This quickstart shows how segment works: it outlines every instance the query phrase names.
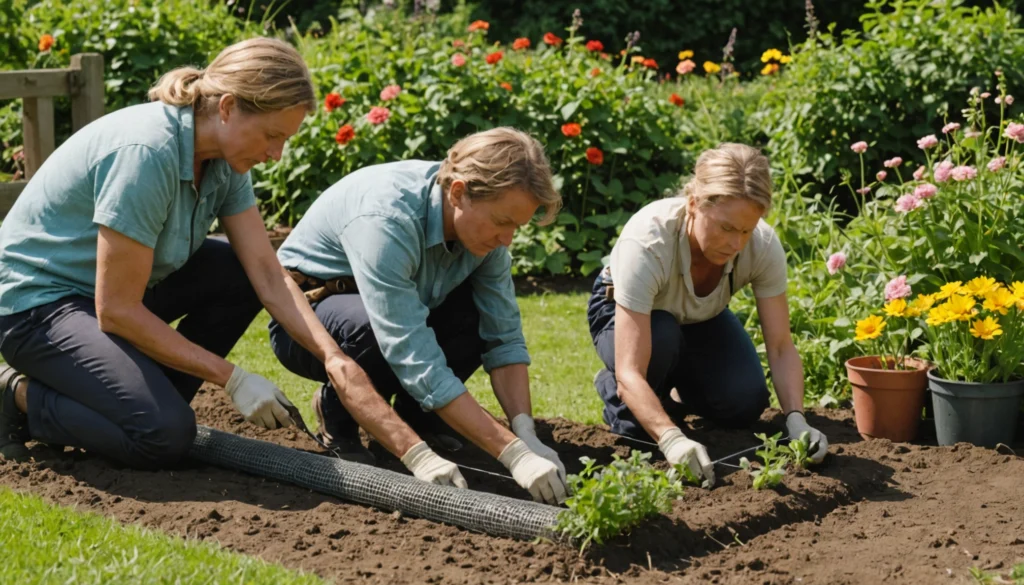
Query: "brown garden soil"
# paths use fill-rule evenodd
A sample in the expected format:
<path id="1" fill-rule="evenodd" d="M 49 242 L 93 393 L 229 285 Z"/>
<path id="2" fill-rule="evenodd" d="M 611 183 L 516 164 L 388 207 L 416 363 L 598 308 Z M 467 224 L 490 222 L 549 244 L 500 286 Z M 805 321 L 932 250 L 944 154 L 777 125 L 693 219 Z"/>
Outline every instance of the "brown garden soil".
<path id="1" fill-rule="evenodd" d="M 0 483 L 56 502 L 192 538 L 216 540 L 227 548 L 319 574 L 338 583 L 502 583 L 521 582 L 656 583 L 967 583 L 970 567 L 1003 570 L 1024 559 L 1024 459 L 1013 454 L 963 445 L 948 447 L 859 440 L 849 410 L 811 412 L 809 422 L 827 434 L 832 445 L 830 457 L 812 472 L 790 474 L 777 490 L 753 491 L 745 471 L 718 466 L 719 484 L 712 490 L 690 488 L 669 514 L 641 525 L 630 535 L 591 549 L 583 556 L 565 545 L 498 538 L 346 502 L 289 485 L 195 463 L 157 473 L 128 470 L 82 452 L 33 445 L 31 462 L 0 462 Z M 539 422 L 540 436 L 558 451 L 571 472 L 579 470 L 578 458 L 584 455 L 605 461 L 636 446 L 598 427 L 557 419 Z M 194 402 L 200 424 L 301 449 L 317 451 L 316 445 L 293 430 L 262 431 L 244 423 L 220 391 L 203 390 Z M 770 410 L 752 430 L 730 431 L 705 426 L 697 419 L 687 420 L 688 434 L 707 445 L 714 459 L 755 444 L 752 432 L 774 432 L 781 428 L 781 414 Z M 470 488 L 525 498 L 525 493 L 511 481 L 466 470 Z M 505 469 L 473 447 L 447 455 L 457 462 L 502 473 Z M 382 466 L 402 471 L 401 464 L 372 442 Z"/>

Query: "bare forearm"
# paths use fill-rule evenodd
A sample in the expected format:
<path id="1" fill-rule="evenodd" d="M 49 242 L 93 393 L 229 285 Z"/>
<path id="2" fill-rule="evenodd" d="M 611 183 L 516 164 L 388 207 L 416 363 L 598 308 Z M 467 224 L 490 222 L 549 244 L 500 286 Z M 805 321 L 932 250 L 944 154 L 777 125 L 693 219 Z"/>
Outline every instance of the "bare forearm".
<path id="1" fill-rule="evenodd" d="M 443 420 L 457 432 L 494 457 L 498 456 L 507 445 L 516 438 L 514 434 L 502 425 L 477 403 L 478 402 L 467 392 L 462 394 L 450 403 L 435 411 Z"/>
<path id="2" fill-rule="evenodd" d="M 346 385 L 337 393 L 343 405 L 361 427 L 378 441 L 390 452 L 400 458 L 413 446 L 422 440 L 398 415 L 384 399 L 376 392 L 360 368 L 359 371 L 346 371 Z M 350 362 L 356 368 L 360 367 L 354 363 Z"/>
<path id="3" fill-rule="evenodd" d="M 325 329 L 301 291 L 284 269 L 278 265 L 267 270 L 264 282 L 254 284 L 262 303 L 273 318 L 288 332 L 292 339 L 323 362 L 330 356 L 343 355 L 337 343 Z"/>
<path id="4" fill-rule="evenodd" d="M 803 411 L 804 387 L 804 378 L 801 358 L 794 345 L 790 344 L 781 350 L 768 352 L 768 359 L 777 396 L 781 407 L 784 412 Z"/>
<path id="5" fill-rule="evenodd" d="M 618 395 L 636 418 L 641 425 L 656 442 L 666 430 L 677 426 L 666 413 L 659 399 L 644 377 L 637 373 L 617 375 Z"/>
<path id="6" fill-rule="evenodd" d="M 116 335 L 126 340 L 149 357 L 163 365 L 224 387 L 230 377 L 234 368 L 232 364 L 213 353 L 191 342 L 141 304 L 134 305 L 113 310 L 105 309 L 97 311 L 100 329 L 105 332 Z"/>
<path id="7" fill-rule="evenodd" d="M 496 368 L 490 372 L 491 383 L 496 397 L 508 419 L 510 421 L 520 414 L 525 413 L 532 416 L 532 409 L 529 382 L 528 367 L 524 364 L 512 364 Z"/>

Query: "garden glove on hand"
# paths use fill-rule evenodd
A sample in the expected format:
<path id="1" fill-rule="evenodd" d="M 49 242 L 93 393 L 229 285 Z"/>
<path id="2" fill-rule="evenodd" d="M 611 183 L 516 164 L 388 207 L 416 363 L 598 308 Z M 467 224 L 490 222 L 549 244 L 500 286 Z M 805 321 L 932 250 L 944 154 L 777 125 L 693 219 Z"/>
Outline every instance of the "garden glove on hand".
<path id="1" fill-rule="evenodd" d="M 534 421 L 530 415 L 526 413 L 522 413 L 514 417 L 511 423 L 511 427 L 514 434 L 518 437 L 536 454 L 552 462 L 558 469 L 560 478 L 564 484 L 566 480 L 566 473 L 565 468 L 558 455 L 554 450 L 542 443 L 536 435 Z"/>
<path id="2" fill-rule="evenodd" d="M 516 438 L 505 447 L 498 457 L 499 461 L 511 472 L 513 477 L 520 486 L 529 491 L 535 500 L 551 504 L 561 504 L 567 497 L 566 485 L 559 474 L 558 468 L 550 461 L 534 453 L 522 439 Z"/>
<path id="3" fill-rule="evenodd" d="M 674 465 L 681 464 L 687 466 L 697 479 L 704 478 L 707 482 L 705 487 L 710 487 L 715 483 L 714 467 L 704 446 L 697 442 L 687 438 L 678 427 L 672 427 L 662 433 L 658 441 L 658 446 L 670 464 Z"/>
<path id="4" fill-rule="evenodd" d="M 280 390 L 272 382 L 257 374 L 250 373 L 235 365 L 232 375 L 225 386 L 225 390 L 233 402 L 236 408 L 245 418 L 249 422 L 270 429 L 296 424 L 289 415 L 287 407 L 295 407 Z"/>
<path id="5" fill-rule="evenodd" d="M 798 411 L 792 411 L 786 418 L 786 426 L 790 440 L 798 440 L 805 431 L 809 434 L 810 444 L 810 449 L 809 453 L 811 460 L 815 463 L 821 463 L 827 453 L 828 447 L 828 442 L 826 436 L 819 431 L 808 425 L 803 414 Z"/>
<path id="6" fill-rule="evenodd" d="M 437 455 L 425 442 L 421 441 L 408 450 L 401 458 L 401 462 L 413 473 L 416 478 L 429 483 L 445 486 L 453 486 L 459 488 L 468 488 L 467 483 L 455 464 Z"/>

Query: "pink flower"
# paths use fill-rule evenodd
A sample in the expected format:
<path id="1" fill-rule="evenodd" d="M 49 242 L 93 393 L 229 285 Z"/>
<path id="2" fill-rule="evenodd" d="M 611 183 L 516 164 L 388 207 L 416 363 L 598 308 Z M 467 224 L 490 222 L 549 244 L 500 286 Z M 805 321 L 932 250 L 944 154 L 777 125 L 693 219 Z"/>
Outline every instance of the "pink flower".
<path id="1" fill-rule="evenodd" d="M 371 108 L 366 117 L 369 122 L 376 125 L 385 122 L 389 118 L 391 113 L 388 108 L 376 106 Z"/>
<path id="2" fill-rule="evenodd" d="M 904 195 L 898 198 L 894 206 L 897 212 L 906 213 L 922 207 L 923 203 L 920 198 L 912 194 Z M 890 300 L 887 294 L 887 300 Z"/>
<path id="3" fill-rule="evenodd" d="M 1024 143 L 1024 124 L 1018 123 L 1009 123 L 1004 133 L 1004 136 L 1013 140 L 1019 143 Z"/>
<path id="4" fill-rule="evenodd" d="M 965 138 L 976 138 L 982 135 L 982 132 L 972 128 L 965 131 L 964 134 Z"/>
<path id="5" fill-rule="evenodd" d="M 383 101 L 388 101 L 395 98 L 399 95 L 401 91 L 401 87 L 398 85 L 389 85 L 383 89 L 380 93 L 380 99 Z"/>
<path id="6" fill-rule="evenodd" d="M 887 172 L 883 170 L 882 171 L 878 171 L 876 174 L 876 179 L 880 182 L 885 180 L 887 176 Z"/>
<path id="7" fill-rule="evenodd" d="M 903 159 L 899 156 L 884 161 L 883 166 L 887 168 L 896 168 L 903 164 Z"/>
<path id="8" fill-rule="evenodd" d="M 980 94 L 980 96 L 982 99 L 986 99 L 990 97 L 991 96 L 990 92 L 984 92 Z"/>
<path id="9" fill-rule="evenodd" d="M 677 64 L 676 70 L 679 75 L 685 75 L 693 71 L 696 66 L 695 62 L 690 59 L 685 59 Z"/>
<path id="10" fill-rule="evenodd" d="M 952 162 L 945 160 L 936 165 L 934 172 L 934 180 L 939 183 L 947 181 L 950 178 L 951 172 L 954 166 Z"/>
<path id="11" fill-rule="evenodd" d="M 867 195 L 871 191 L 871 187 L 864 187 L 856 190 L 856 193 L 863 195 Z"/>
<path id="12" fill-rule="evenodd" d="M 960 123 L 948 123 L 942 127 L 942 133 L 947 134 L 960 128 Z"/>
<path id="13" fill-rule="evenodd" d="M 885 287 L 885 298 L 886 302 L 896 299 L 909 297 L 912 293 L 910 285 L 907 284 L 907 277 L 904 275 L 900 275 L 889 282 Z"/>
<path id="14" fill-rule="evenodd" d="M 465 56 L 460 53 L 455 53 L 451 58 L 451 64 L 456 67 L 461 67 L 465 65 L 466 61 Z"/>
<path id="15" fill-rule="evenodd" d="M 827 269 L 830 275 L 834 275 L 846 265 L 847 257 L 845 253 L 841 252 L 836 252 L 829 257 L 826 263 Z"/>
<path id="16" fill-rule="evenodd" d="M 973 167 L 964 165 L 954 167 L 951 171 L 951 177 L 956 181 L 960 182 L 974 179 L 977 175 L 977 170 Z"/>
<path id="17" fill-rule="evenodd" d="M 865 152 L 868 148 L 868 144 L 864 141 L 859 141 L 852 144 L 850 148 L 853 152 L 857 153 L 861 153 Z"/>
<path id="18" fill-rule="evenodd" d="M 1014 102 L 1014 97 L 1011 95 L 1006 95 L 1004 99 L 1005 105 L 1007 106 L 1011 106 Z"/>
<path id="19" fill-rule="evenodd" d="M 988 170 L 992 172 L 997 172 L 1002 169 L 1005 165 L 1006 159 L 1005 157 L 997 157 L 999 158 L 992 159 L 987 165 Z"/>
<path id="20" fill-rule="evenodd" d="M 917 142 L 918 147 L 923 150 L 926 150 L 934 147 L 938 145 L 938 140 L 935 135 L 927 135 L 927 136 L 920 138 Z"/>
<path id="21" fill-rule="evenodd" d="M 928 199 L 936 195 L 938 188 L 934 185 L 930 183 L 924 183 L 916 187 L 912 195 L 920 199 Z"/>
<path id="22" fill-rule="evenodd" d="M 918 167 L 918 169 L 914 171 L 913 176 L 914 180 L 921 180 L 924 175 L 925 175 L 926 171 L 926 167 L 922 165 Z"/>

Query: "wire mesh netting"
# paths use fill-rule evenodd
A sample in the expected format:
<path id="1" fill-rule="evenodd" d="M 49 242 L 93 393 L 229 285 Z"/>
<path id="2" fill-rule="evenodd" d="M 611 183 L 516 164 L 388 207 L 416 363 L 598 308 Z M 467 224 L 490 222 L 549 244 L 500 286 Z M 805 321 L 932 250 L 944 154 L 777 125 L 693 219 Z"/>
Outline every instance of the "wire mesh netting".
<path id="1" fill-rule="evenodd" d="M 349 501 L 461 527 L 495 536 L 531 539 L 538 537 L 558 539 L 551 530 L 560 509 L 552 506 L 493 494 L 430 484 L 410 476 L 379 468 L 301 451 L 259 440 L 245 438 L 200 425 L 190 453 L 192 457 L 205 463 L 290 483 Z"/>

